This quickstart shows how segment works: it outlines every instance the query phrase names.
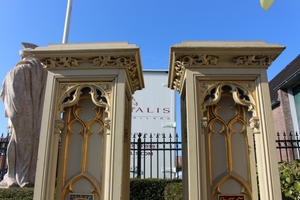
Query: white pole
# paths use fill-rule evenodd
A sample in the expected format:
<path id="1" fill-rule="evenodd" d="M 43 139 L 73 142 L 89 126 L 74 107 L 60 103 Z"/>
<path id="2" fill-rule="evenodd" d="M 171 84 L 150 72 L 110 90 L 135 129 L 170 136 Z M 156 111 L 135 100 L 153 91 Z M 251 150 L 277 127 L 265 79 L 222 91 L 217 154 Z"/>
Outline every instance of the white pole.
<path id="1" fill-rule="evenodd" d="M 72 7 L 72 0 L 68 0 L 67 8 L 66 13 L 65 23 L 64 28 L 63 38 L 62 42 L 63 44 L 68 43 L 68 38 L 69 32 L 70 22 Z"/>

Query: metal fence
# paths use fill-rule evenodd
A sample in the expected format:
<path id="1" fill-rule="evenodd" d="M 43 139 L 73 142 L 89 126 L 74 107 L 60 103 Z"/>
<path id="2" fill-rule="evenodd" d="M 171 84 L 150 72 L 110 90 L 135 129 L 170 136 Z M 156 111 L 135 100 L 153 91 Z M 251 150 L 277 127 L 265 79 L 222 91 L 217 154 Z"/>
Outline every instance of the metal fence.
<path id="1" fill-rule="evenodd" d="M 181 165 L 178 158 L 180 158 L 182 148 L 181 147 L 181 143 L 178 139 L 178 135 L 172 136 L 172 134 L 150 134 L 148 135 L 139 133 L 138 135 L 134 135 L 132 139 L 131 146 L 131 177 L 146 178 L 171 178 L 169 179 L 176 178 L 176 172 L 180 169 Z"/>
<path id="2" fill-rule="evenodd" d="M 150 178 L 177 178 L 176 172 L 181 169 L 181 163 L 177 161 L 181 156 L 182 147 L 180 141 L 178 141 L 178 135 L 172 136 L 171 134 L 167 135 L 163 134 L 159 135 L 153 135 L 151 134 L 142 136 L 142 134 L 134 135 L 131 144 L 131 160 L 133 168 L 131 168 L 131 173 L 136 175 L 133 177 Z M 278 158 L 279 162 L 285 161 L 289 162 L 300 158 L 300 135 L 296 132 L 295 134 L 291 132 L 289 134 L 283 133 L 281 134 L 277 133 L 276 146 Z M 7 170 L 6 158 L 7 154 L 7 148 L 9 141 L 9 136 L 4 137 L 3 133 L 0 138 L 0 178 L 2 179 Z M 175 166 L 176 169 L 170 169 L 166 170 L 167 166 Z M 147 177 L 145 172 L 149 172 L 148 173 Z M 162 176 L 158 174 L 162 172 Z"/>
<path id="3" fill-rule="evenodd" d="M 4 137 L 3 132 L 0 139 L 0 177 L 2 180 L 4 176 L 7 171 L 6 157 L 7 153 L 7 147 L 9 142 L 9 138 L 8 133 L 6 137 Z"/>
<path id="4" fill-rule="evenodd" d="M 298 133 L 297 132 L 295 133 L 290 132 L 289 134 L 283 133 L 281 134 L 277 133 L 277 137 L 276 144 L 278 158 L 279 162 L 285 161 L 289 162 L 299 158 L 300 152 L 300 137 Z"/>

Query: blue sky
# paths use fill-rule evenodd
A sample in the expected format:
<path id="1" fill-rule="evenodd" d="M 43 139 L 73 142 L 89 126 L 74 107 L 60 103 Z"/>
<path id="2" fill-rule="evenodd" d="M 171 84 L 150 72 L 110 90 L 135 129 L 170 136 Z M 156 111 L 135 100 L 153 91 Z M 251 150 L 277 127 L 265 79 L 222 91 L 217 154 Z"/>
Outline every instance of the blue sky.
<path id="1" fill-rule="evenodd" d="M 73 0 L 73 6 L 69 38 L 69 43 L 94 42 L 108 42 L 127 41 L 140 47 L 143 69 L 168 69 L 169 61 L 170 47 L 185 40 L 263 40 L 270 44 L 278 44 L 286 46 L 286 50 L 282 53 L 268 70 L 269 81 L 299 54 L 300 40 L 300 0 L 276 0 L 268 11 L 263 10 L 260 6 L 259 0 L 147 0 L 109 0 L 105 1 L 97 0 Z M 61 43 L 62 39 L 67 0 L 28 0 L 24 1 L 10 0 L 0 0 L 0 7 L 0 79 L 3 80 L 7 72 L 20 60 L 18 51 L 22 48 L 20 42 L 28 42 L 43 46 L 54 43 Z M 0 107 L 0 133 L 6 133 L 6 127 L 7 121 L 4 117 L 4 109 L 2 101 Z"/>

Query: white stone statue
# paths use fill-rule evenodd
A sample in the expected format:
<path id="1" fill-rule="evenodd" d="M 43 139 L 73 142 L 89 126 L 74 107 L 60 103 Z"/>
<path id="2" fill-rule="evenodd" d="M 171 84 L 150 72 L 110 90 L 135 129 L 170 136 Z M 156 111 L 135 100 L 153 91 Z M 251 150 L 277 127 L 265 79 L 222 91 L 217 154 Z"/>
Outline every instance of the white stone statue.
<path id="1" fill-rule="evenodd" d="M 42 66 L 39 61 L 36 60 L 31 53 L 30 50 L 35 48 L 38 46 L 27 43 L 22 43 L 24 49 L 20 51 L 21 61 L 17 63 L 15 67 L 9 71 L 4 80 L 0 96 L 4 103 L 5 111 L 5 115 L 8 119 L 8 126 L 10 137 L 7 152 L 7 156 L 8 170 L 0 184 L 0 188 L 17 187 L 33 187 L 34 185 L 36 169 L 38 148 L 43 106 L 47 75 L 47 71 Z"/>

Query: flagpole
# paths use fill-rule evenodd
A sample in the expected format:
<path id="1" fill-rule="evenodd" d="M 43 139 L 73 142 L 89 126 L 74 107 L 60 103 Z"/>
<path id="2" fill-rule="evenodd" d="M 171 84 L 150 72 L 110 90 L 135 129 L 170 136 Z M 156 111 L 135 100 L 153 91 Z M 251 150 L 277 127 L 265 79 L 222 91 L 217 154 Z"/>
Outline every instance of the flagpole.
<path id="1" fill-rule="evenodd" d="M 62 42 L 63 44 L 68 43 L 69 29 L 70 25 L 70 21 L 72 9 L 72 0 L 68 0 L 67 8 L 66 13 L 66 15 L 64 27 L 63 39 Z"/>

